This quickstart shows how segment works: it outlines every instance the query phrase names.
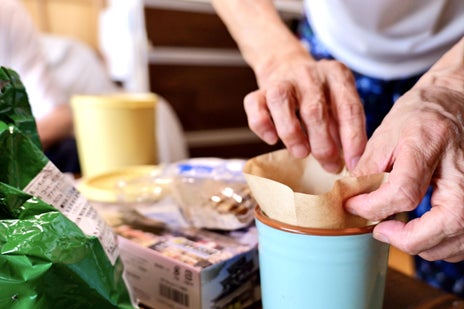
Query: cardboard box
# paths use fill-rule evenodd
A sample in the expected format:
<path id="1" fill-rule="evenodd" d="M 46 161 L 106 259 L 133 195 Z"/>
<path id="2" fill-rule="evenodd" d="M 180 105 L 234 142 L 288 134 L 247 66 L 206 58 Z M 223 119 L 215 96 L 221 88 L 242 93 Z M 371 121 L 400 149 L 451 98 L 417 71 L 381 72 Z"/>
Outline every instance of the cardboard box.
<path id="1" fill-rule="evenodd" d="M 174 231 L 165 231 L 158 234 L 144 232 L 125 226 L 119 226 L 116 231 L 120 234 L 119 241 L 119 248 L 126 270 L 127 277 L 135 295 L 141 305 L 153 308 L 185 309 L 214 308 L 245 308 L 260 300 L 260 292 L 256 228 L 253 226 L 245 230 L 223 233 L 218 233 L 191 228 Z"/>

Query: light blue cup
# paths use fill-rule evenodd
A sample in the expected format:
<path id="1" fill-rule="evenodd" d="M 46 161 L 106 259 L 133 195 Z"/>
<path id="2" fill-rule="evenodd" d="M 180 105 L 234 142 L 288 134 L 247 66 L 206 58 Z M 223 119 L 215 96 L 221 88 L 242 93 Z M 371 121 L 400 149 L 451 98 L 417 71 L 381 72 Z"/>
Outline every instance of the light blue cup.
<path id="1" fill-rule="evenodd" d="M 376 240 L 372 236 L 373 226 L 336 230 L 302 228 L 286 224 L 269 218 L 257 207 L 255 212 L 259 241 L 259 259 L 261 282 L 262 303 L 264 309 L 360 309 L 371 309 L 382 308 L 387 267 L 389 246 Z"/>

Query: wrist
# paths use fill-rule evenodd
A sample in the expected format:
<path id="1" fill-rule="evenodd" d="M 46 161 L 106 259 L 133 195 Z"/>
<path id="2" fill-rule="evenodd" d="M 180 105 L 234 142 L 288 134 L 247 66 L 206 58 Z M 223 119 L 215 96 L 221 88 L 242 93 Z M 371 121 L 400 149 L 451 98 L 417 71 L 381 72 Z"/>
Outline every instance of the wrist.
<path id="1" fill-rule="evenodd" d="M 437 88 L 448 89 L 452 91 L 464 92 L 464 66 L 451 66 L 444 68 L 438 68 L 432 69 L 422 76 L 421 78 L 414 87 L 415 88 L 432 89 Z"/>
<path id="2" fill-rule="evenodd" d="M 254 52 L 254 54 L 249 55 L 248 62 L 254 71 L 258 76 L 266 76 L 273 71 L 275 67 L 280 66 L 285 62 L 302 58 L 306 60 L 312 59 L 309 53 L 298 40 L 297 38 L 292 35 L 283 40 L 273 40 L 270 42 L 262 44 L 259 50 Z M 278 44 L 274 42 L 283 42 Z"/>
<path id="3" fill-rule="evenodd" d="M 433 65 L 428 72 L 425 73 L 415 86 L 421 87 L 442 87 L 452 89 L 457 91 L 464 92 L 464 37 L 456 44 Z"/>

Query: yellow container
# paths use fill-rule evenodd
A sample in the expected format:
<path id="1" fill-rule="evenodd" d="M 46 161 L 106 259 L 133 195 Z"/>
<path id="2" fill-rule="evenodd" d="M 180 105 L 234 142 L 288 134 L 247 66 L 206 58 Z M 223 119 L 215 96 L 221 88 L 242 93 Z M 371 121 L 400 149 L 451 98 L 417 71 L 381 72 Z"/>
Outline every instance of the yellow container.
<path id="1" fill-rule="evenodd" d="M 157 163 L 157 153 L 155 127 L 155 119 L 157 96 L 151 93 L 144 94 L 122 94 L 100 95 L 77 95 L 72 97 L 71 104 L 73 110 L 74 126 L 82 176 L 86 177 L 96 175 L 123 167 L 137 165 L 150 165 Z"/>

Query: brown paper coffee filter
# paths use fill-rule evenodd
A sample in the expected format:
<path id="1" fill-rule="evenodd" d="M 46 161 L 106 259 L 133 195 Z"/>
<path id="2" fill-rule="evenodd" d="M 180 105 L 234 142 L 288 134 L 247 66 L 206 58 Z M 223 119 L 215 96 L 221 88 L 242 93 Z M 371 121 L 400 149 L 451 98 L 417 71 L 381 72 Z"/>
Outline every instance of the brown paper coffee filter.
<path id="1" fill-rule="evenodd" d="M 375 190 L 385 181 L 387 174 L 381 173 L 358 177 L 349 176 L 346 169 L 337 174 L 326 172 L 314 157 L 310 156 L 303 159 L 294 158 L 287 150 L 283 149 L 258 156 L 247 161 L 243 170 L 245 177 L 254 197 L 265 214 L 271 218 L 285 223 L 303 227 L 336 229 L 366 226 L 371 223 L 367 220 L 350 214 L 344 210 L 343 202 L 350 197 Z"/>

